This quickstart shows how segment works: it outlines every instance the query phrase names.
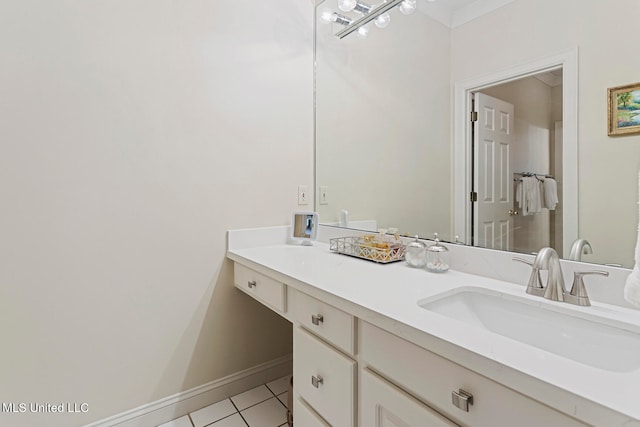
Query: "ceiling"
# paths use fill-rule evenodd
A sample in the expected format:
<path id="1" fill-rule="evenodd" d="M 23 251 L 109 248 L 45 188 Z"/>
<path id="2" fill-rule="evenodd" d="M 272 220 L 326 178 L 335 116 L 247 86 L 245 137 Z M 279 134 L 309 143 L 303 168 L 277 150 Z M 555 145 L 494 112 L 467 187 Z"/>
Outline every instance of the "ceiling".
<path id="1" fill-rule="evenodd" d="M 418 9 L 445 25 L 454 28 L 501 7 L 516 0 L 436 0 L 432 1 L 426 0 L 419 0 Z"/>

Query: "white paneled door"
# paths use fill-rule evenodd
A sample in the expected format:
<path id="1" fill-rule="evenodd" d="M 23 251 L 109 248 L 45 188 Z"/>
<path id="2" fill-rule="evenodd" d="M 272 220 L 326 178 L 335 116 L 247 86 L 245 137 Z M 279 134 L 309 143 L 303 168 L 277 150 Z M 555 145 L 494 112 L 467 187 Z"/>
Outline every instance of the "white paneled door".
<path id="1" fill-rule="evenodd" d="M 474 162 L 475 166 L 474 185 L 477 196 L 477 201 L 474 205 L 474 241 L 476 246 L 505 250 L 511 250 L 513 242 L 512 223 L 510 212 L 513 208 L 513 178 L 510 166 L 511 148 L 514 142 L 514 105 L 481 93 L 475 93 L 475 102 L 478 118 L 474 126 Z"/>

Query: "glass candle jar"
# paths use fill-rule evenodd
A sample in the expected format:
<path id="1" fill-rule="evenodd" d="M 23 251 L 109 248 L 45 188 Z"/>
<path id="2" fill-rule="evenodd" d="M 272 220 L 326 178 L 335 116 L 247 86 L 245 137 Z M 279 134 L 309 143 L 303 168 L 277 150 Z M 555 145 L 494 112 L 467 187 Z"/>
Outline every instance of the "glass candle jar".
<path id="1" fill-rule="evenodd" d="M 419 268 L 423 268 L 426 264 L 426 250 L 427 248 L 425 243 L 419 241 L 417 234 L 415 240 L 411 242 L 406 245 L 405 254 L 405 259 L 408 265 L 412 267 Z"/>
<path id="2" fill-rule="evenodd" d="M 426 267 L 429 271 L 438 273 L 442 273 L 448 271 L 450 266 L 450 255 L 449 250 L 445 246 L 441 245 L 436 232 L 435 241 L 435 245 L 429 246 L 426 250 Z"/>

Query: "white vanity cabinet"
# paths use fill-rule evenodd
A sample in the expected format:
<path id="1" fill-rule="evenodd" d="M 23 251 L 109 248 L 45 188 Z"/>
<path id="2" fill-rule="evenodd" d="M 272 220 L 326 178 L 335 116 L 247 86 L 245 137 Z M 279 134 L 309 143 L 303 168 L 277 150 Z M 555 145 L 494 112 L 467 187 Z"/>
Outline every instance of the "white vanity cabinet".
<path id="1" fill-rule="evenodd" d="M 294 404 L 295 424 L 296 426 L 313 427 L 332 427 L 321 419 L 322 418 L 301 399 L 295 399 Z"/>
<path id="2" fill-rule="evenodd" d="M 305 328 L 314 334 L 347 354 L 353 356 L 355 352 L 355 323 L 354 316 L 336 308 L 317 299 L 298 291 L 292 290 L 290 296 L 290 303 L 292 315 L 295 323 Z"/>
<path id="3" fill-rule="evenodd" d="M 406 427 L 456 427 L 457 425 L 386 380 L 366 368 L 361 371 L 360 377 L 359 400 L 360 426 L 375 427 L 401 426 Z"/>
<path id="4" fill-rule="evenodd" d="M 362 366 L 367 366 L 391 380 L 395 386 L 403 389 L 425 402 L 436 411 L 462 426 L 485 427 L 508 426 L 529 427 L 551 426 L 556 427 L 576 427 L 585 425 L 576 420 L 433 353 L 368 323 L 361 321 L 359 325 L 359 354 Z M 376 424 L 362 423 L 362 427 Z M 362 414 L 362 419 L 366 420 L 366 415 Z M 437 425 L 456 425 L 454 424 L 433 424 Z"/>
<path id="5" fill-rule="evenodd" d="M 293 372 L 295 393 L 320 415 L 330 426 L 355 427 L 356 384 L 357 364 L 354 358 L 355 325 L 354 316 L 296 290 L 290 290 L 291 309 L 294 325 Z M 294 420 L 298 419 L 294 407 Z"/>
<path id="6" fill-rule="evenodd" d="M 294 423 L 298 427 L 385 427 L 393 426 L 418 427 L 491 427 L 502 426 L 537 427 L 542 426 L 573 427 L 586 425 L 575 419 L 432 352 L 383 329 L 360 319 L 354 314 L 363 311 L 350 302 L 319 292 L 302 286 L 298 282 L 284 283 L 236 262 L 235 267 L 235 286 L 293 322 Z M 366 315 L 374 319 L 378 314 Z"/>
<path id="7" fill-rule="evenodd" d="M 234 286 L 266 305 L 282 316 L 287 310 L 287 292 L 286 285 L 258 272 L 238 263 L 234 263 Z"/>
<path id="8" fill-rule="evenodd" d="M 353 427 L 355 411 L 355 390 L 356 362 L 318 339 L 302 328 L 296 327 L 294 331 L 294 358 L 293 365 L 294 391 L 328 422 L 333 426 Z M 294 420 L 296 416 L 294 411 Z"/>

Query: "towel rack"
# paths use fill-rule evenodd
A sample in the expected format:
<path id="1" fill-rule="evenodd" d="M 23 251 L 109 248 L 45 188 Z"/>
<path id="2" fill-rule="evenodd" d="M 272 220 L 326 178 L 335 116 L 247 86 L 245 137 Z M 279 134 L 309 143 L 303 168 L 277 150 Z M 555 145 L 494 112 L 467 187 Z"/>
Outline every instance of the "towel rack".
<path id="1" fill-rule="evenodd" d="M 552 175 L 544 174 L 529 172 L 517 172 L 513 174 L 515 175 L 519 175 L 522 177 L 520 178 L 514 178 L 514 181 L 521 181 L 523 176 L 524 177 L 535 177 L 535 178 L 540 180 L 540 178 L 554 178 Z"/>

